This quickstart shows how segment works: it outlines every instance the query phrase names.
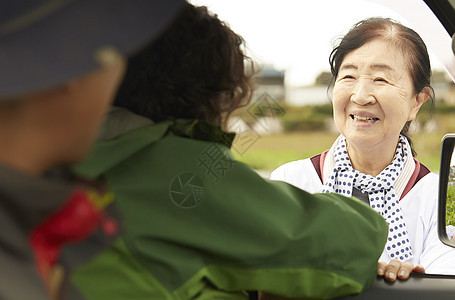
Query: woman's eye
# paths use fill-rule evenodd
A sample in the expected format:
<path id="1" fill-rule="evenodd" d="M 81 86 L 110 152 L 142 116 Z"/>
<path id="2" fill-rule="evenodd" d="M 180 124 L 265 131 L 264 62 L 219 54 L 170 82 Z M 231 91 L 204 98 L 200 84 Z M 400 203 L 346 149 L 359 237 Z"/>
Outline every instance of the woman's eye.
<path id="1" fill-rule="evenodd" d="M 341 78 L 342 79 L 355 79 L 354 76 L 350 75 L 346 75 Z"/>
<path id="2" fill-rule="evenodd" d="M 373 80 L 376 82 L 382 82 L 387 83 L 389 82 L 385 79 L 380 77 L 376 78 Z"/>

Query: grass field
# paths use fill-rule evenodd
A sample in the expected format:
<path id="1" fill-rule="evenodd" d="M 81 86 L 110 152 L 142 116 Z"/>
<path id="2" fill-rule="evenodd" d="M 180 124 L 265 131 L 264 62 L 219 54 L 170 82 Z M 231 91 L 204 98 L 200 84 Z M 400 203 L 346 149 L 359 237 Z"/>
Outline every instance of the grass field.
<path id="1" fill-rule="evenodd" d="M 233 152 L 237 159 L 246 163 L 256 169 L 265 170 L 273 170 L 279 166 L 287 162 L 309 157 L 328 149 L 336 138 L 338 134 L 333 134 L 325 132 L 296 132 L 277 135 L 270 135 L 262 136 L 247 150 L 240 154 L 236 151 Z M 235 151 L 236 144 L 241 139 L 235 139 L 233 147 Z"/>
<path id="2" fill-rule="evenodd" d="M 235 151 L 236 147 L 240 142 L 242 138 L 236 138 L 233 145 L 234 153 L 237 159 L 246 163 L 256 169 L 265 170 L 273 170 L 279 166 L 287 162 L 310 157 L 329 149 L 336 138 L 338 134 L 323 131 L 319 132 L 294 132 L 277 135 L 265 135 L 258 138 L 247 150 L 243 150 L 239 152 Z M 414 147 L 417 152 L 417 159 L 433 171 L 438 172 L 439 168 L 441 140 L 445 133 L 441 132 L 433 133 L 422 133 L 413 135 Z M 243 139 L 248 138 L 244 136 Z"/>

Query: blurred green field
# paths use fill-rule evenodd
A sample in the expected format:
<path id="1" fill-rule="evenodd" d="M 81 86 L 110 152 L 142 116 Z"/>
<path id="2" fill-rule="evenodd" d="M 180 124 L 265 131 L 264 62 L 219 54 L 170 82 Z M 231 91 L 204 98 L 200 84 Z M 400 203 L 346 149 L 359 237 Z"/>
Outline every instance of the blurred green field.
<path id="1" fill-rule="evenodd" d="M 287 162 L 310 157 L 328 149 L 336 138 L 337 134 L 322 132 L 295 132 L 291 133 L 285 133 L 278 135 L 269 135 L 263 136 L 251 146 L 248 150 L 241 154 L 233 150 L 233 152 L 237 159 L 248 164 L 255 169 L 270 171 Z M 234 150 L 236 143 L 240 139 L 234 140 Z"/>
<path id="2" fill-rule="evenodd" d="M 310 157 L 329 149 L 332 144 L 338 135 L 333 133 L 325 132 L 297 132 L 293 133 L 286 133 L 278 135 L 269 135 L 263 136 L 257 141 L 246 151 L 242 154 L 232 151 L 238 160 L 246 163 L 256 169 L 263 170 L 273 170 L 279 166 L 287 162 Z M 440 158 L 440 143 L 444 133 L 426 133 L 413 136 L 414 147 L 417 152 L 417 159 L 433 171 L 438 173 Z"/>
<path id="3" fill-rule="evenodd" d="M 240 153 L 233 151 L 237 159 L 248 164 L 256 169 L 270 171 L 287 162 L 310 157 L 329 149 L 336 138 L 339 134 L 328 131 L 315 130 L 311 131 L 304 131 L 286 132 L 282 134 L 266 135 L 262 136 L 250 146 L 247 150 Z M 455 115 L 452 113 L 448 114 L 439 114 L 432 116 L 436 123 L 436 129 L 431 132 L 423 132 L 411 134 L 417 154 L 416 158 L 434 172 L 438 173 L 440 160 L 440 154 L 441 140 L 444 135 L 449 132 L 455 132 Z M 241 138 L 238 137 L 234 142 L 234 149 Z"/>

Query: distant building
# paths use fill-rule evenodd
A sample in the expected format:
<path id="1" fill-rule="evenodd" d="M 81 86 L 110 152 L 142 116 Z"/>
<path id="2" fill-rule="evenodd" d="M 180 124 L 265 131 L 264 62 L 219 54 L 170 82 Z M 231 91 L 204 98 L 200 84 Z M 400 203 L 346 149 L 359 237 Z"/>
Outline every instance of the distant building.
<path id="1" fill-rule="evenodd" d="M 264 93 L 268 93 L 274 100 L 279 102 L 283 102 L 286 96 L 284 80 L 285 76 L 285 71 L 280 71 L 269 65 L 265 65 L 260 73 L 256 79 L 257 84 L 257 88 L 253 97 L 253 101 Z"/>
<path id="2" fill-rule="evenodd" d="M 286 103 L 292 106 L 318 105 L 330 103 L 329 92 L 328 94 L 327 86 L 310 86 L 300 87 L 288 86 L 286 92 Z"/>
<path id="3" fill-rule="evenodd" d="M 319 74 L 315 79 L 314 85 L 301 87 L 289 86 L 286 89 L 286 100 L 289 105 L 295 106 L 314 105 L 318 105 L 330 103 L 328 89 L 328 87 L 332 80 L 332 76 L 331 72 L 325 71 Z"/>

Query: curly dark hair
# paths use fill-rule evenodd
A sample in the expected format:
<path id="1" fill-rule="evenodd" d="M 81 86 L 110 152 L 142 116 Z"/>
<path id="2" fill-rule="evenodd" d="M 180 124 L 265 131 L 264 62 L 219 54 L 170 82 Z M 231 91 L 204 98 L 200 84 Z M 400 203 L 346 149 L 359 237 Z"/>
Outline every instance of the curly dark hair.
<path id="1" fill-rule="evenodd" d="M 389 18 L 373 17 L 360 21 L 354 25 L 346 35 L 342 37 L 338 44 L 330 54 L 329 61 L 331 68 L 331 72 L 333 76 L 331 85 L 333 85 L 334 81 L 338 75 L 339 70 L 345 56 L 352 51 L 359 48 L 368 42 L 375 39 L 380 39 L 389 41 L 396 45 L 401 49 L 408 64 L 408 71 L 411 76 L 415 93 L 419 93 L 427 86 L 430 90 L 430 110 L 434 104 L 434 91 L 430 84 L 431 72 L 430 61 L 426 46 L 417 32 Z M 409 133 L 409 129 L 412 121 L 408 121 L 401 130 L 401 134 L 406 137 L 412 149 L 413 156 L 416 156 Z"/>
<path id="2" fill-rule="evenodd" d="M 254 67 L 250 58 L 245 55 L 243 50 L 244 40 L 234 32 L 214 14 L 210 13 L 206 7 L 196 7 L 187 3 L 178 17 L 159 39 L 150 44 L 128 60 L 128 66 L 123 83 L 119 89 L 114 105 L 124 107 L 133 112 L 151 119 L 157 122 L 165 120 L 186 119 L 200 119 L 216 125 L 224 125 L 228 117 L 235 109 L 248 104 L 251 98 L 254 87 L 253 81 Z"/>

